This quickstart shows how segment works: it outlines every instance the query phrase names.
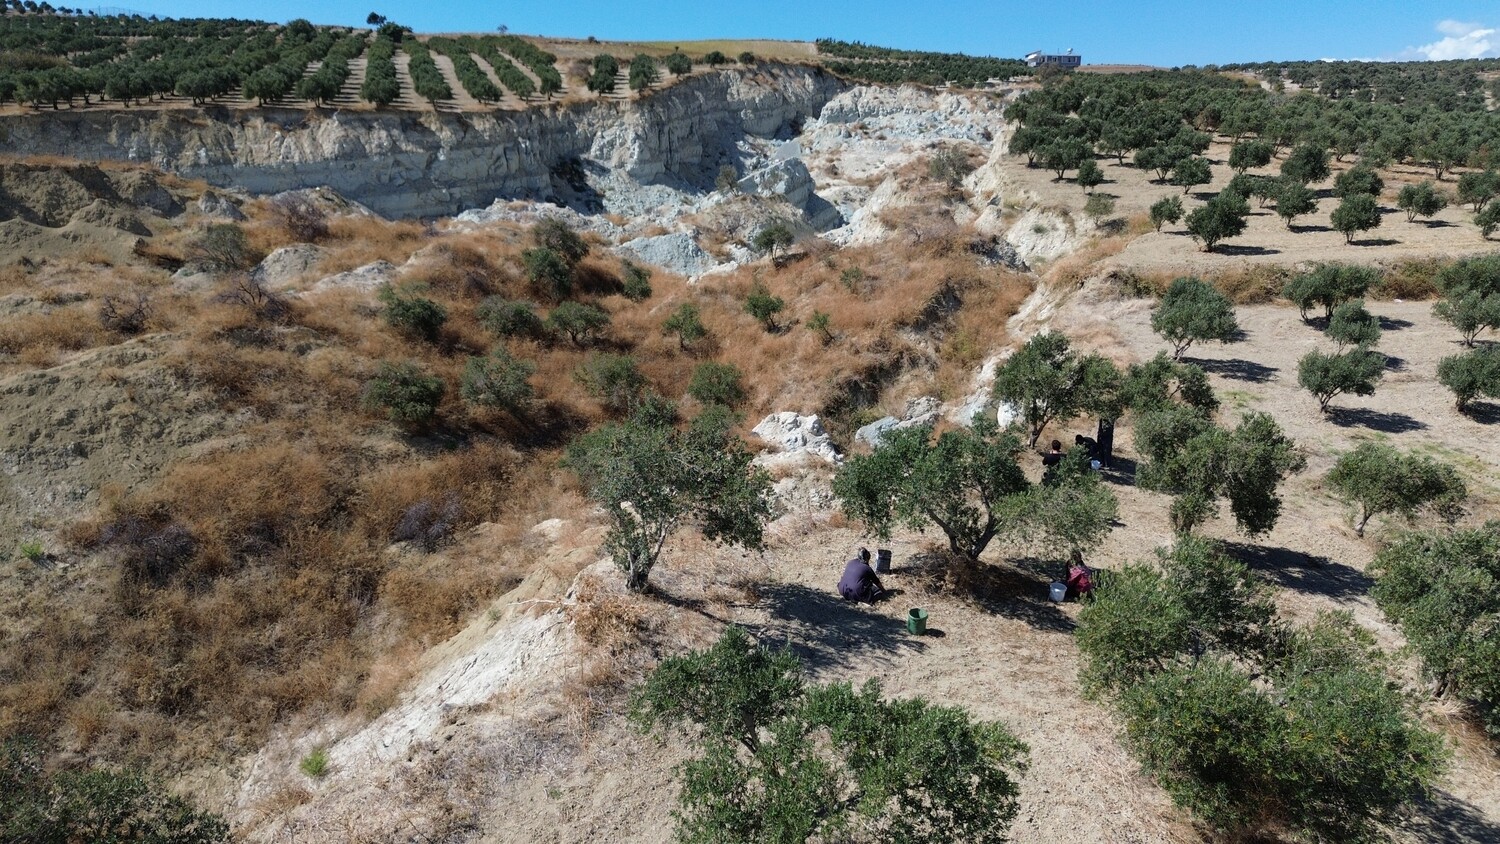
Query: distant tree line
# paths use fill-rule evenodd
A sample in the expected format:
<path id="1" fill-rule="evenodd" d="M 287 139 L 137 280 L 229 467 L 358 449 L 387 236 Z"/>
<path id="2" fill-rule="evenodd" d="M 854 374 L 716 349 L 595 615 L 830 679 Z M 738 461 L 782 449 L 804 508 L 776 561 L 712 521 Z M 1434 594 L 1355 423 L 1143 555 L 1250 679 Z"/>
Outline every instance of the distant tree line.
<path id="1" fill-rule="evenodd" d="M 832 58 L 824 65 L 839 75 L 872 82 L 891 84 L 913 82 L 930 85 L 950 84 L 956 87 L 973 88 L 983 86 L 989 78 L 1007 79 L 1013 76 L 1029 75 L 1031 71 L 1022 60 L 893 49 L 825 38 L 815 41 L 819 54 Z"/>

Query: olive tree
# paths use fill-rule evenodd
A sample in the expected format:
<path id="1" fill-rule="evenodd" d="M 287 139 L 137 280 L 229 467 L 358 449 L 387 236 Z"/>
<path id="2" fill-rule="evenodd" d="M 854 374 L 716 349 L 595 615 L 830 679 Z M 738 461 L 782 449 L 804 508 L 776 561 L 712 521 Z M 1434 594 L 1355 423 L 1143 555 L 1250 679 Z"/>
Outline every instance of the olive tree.
<path id="1" fill-rule="evenodd" d="M 1440 360 L 1437 370 L 1438 381 L 1454 393 L 1457 410 L 1464 411 L 1477 396 L 1500 399 L 1500 346 L 1485 346 L 1460 355 L 1446 357 Z"/>
<path id="2" fill-rule="evenodd" d="M 1325 334 L 1335 342 L 1341 352 L 1348 346 L 1371 347 L 1377 344 L 1381 334 L 1380 319 L 1366 310 L 1362 299 L 1341 304 L 1334 311 L 1328 322 Z"/>
<path id="3" fill-rule="evenodd" d="M 1500 174 L 1491 168 L 1482 172 L 1462 174 L 1459 178 L 1457 188 L 1457 201 L 1462 204 L 1471 204 L 1475 213 L 1482 212 L 1487 204 L 1500 193 Z"/>
<path id="4" fill-rule="evenodd" d="M 1189 533 L 1198 525 L 1217 514 L 1219 498 L 1227 498 L 1239 529 L 1252 537 L 1271 531 L 1280 515 L 1281 499 L 1276 489 L 1288 474 L 1302 469 L 1305 460 L 1296 447 L 1269 415 L 1249 412 L 1232 431 L 1217 426 L 1195 407 L 1178 406 L 1145 414 L 1136 420 L 1135 443 L 1145 462 L 1138 470 L 1138 483 L 1144 488 L 1173 495 L 1170 517 L 1177 533 Z"/>
<path id="5" fill-rule="evenodd" d="M 1380 552 L 1370 567 L 1377 580 L 1371 592 L 1380 608 L 1400 626 L 1408 642 L 1421 655 L 1426 671 L 1435 678 L 1437 696 L 1451 693 L 1473 703 L 1491 735 L 1500 738 L 1500 637 L 1494 635 L 1500 624 L 1500 562 L 1500 522 L 1490 521 L 1481 527 L 1467 530 L 1419 532 L 1406 535 Z"/>
<path id="6" fill-rule="evenodd" d="M 1333 196 L 1342 198 L 1354 194 L 1365 194 L 1377 198 L 1384 189 L 1384 181 L 1374 169 L 1366 164 L 1361 163 L 1346 171 L 1341 172 L 1334 180 Z"/>
<path id="7" fill-rule="evenodd" d="M 1207 159 L 1199 156 L 1189 156 L 1177 162 L 1172 169 L 1172 173 L 1169 183 L 1175 186 L 1182 187 L 1184 194 L 1188 193 L 1193 187 L 1210 183 L 1212 176 L 1210 164 Z"/>
<path id="8" fill-rule="evenodd" d="M 1312 143 L 1302 143 L 1294 147 L 1282 164 L 1280 171 L 1285 178 L 1307 185 L 1324 181 L 1330 174 L 1328 149 Z"/>
<path id="9" fill-rule="evenodd" d="M 1417 216 L 1429 218 L 1445 209 L 1449 201 L 1446 195 L 1436 190 L 1432 182 L 1424 181 L 1415 185 L 1408 184 L 1402 187 L 1397 196 L 1397 207 L 1406 213 L 1408 222 L 1414 222 Z"/>
<path id="10" fill-rule="evenodd" d="M 1382 217 L 1375 197 L 1362 193 L 1351 193 L 1345 195 L 1339 206 L 1333 211 L 1330 218 L 1334 229 L 1344 234 L 1347 243 L 1352 243 L 1355 235 L 1379 227 Z"/>
<path id="11" fill-rule="evenodd" d="M 1176 224 L 1182 220 L 1184 210 L 1181 198 L 1177 196 L 1167 196 L 1157 201 L 1150 206 L 1149 213 L 1150 219 L 1156 231 L 1160 232 L 1163 224 L 1168 223 Z"/>
<path id="12" fill-rule="evenodd" d="M 1162 351 L 1145 363 L 1131 365 L 1123 380 L 1120 392 L 1120 405 L 1138 415 L 1187 406 L 1208 417 L 1218 409 L 1219 403 L 1213 393 L 1206 374 L 1201 367 L 1172 360 Z"/>
<path id="13" fill-rule="evenodd" d="M 1174 345 L 1173 360 L 1179 360 L 1192 343 L 1214 340 L 1223 343 L 1233 342 L 1239 338 L 1239 328 L 1232 303 L 1229 298 L 1204 281 L 1195 277 L 1179 277 L 1173 281 L 1152 313 L 1151 326 L 1155 332 Z"/>
<path id="14" fill-rule="evenodd" d="M 1079 166 L 1075 175 L 1075 181 L 1085 192 L 1092 192 L 1098 185 L 1103 183 L 1106 179 L 1104 172 L 1093 158 L 1086 158 Z"/>
<path id="15" fill-rule="evenodd" d="M 1311 189 L 1295 180 L 1283 179 L 1275 183 L 1274 195 L 1277 215 L 1282 219 L 1288 230 L 1292 230 L 1293 224 L 1296 218 L 1310 214 L 1317 210 L 1317 194 Z"/>
<path id="16" fill-rule="evenodd" d="M 1125 745 L 1174 800 L 1223 837 L 1239 841 L 1289 833 L 1301 840 L 1365 841 L 1374 837 L 1437 779 L 1445 760 L 1441 738 L 1424 728 L 1412 706 L 1386 678 L 1382 655 L 1371 637 L 1346 616 L 1324 615 L 1302 626 L 1278 618 L 1268 590 L 1244 565 L 1228 558 L 1217 544 L 1184 536 L 1152 566 L 1134 565 L 1103 574 L 1079 617 L 1078 638 L 1085 691 L 1113 704 L 1124 726 Z"/>
<path id="17" fill-rule="evenodd" d="M 1266 141 L 1256 139 L 1240 141 L 1232 146 L 1228 161 L 1229 166 L 1238 173 L 1243 173 L 1248 169 L 1266 166 L 1271 162 L 1274 150 L 1272 145 Z"/>
<path id="18" fill-rule="evenodd" d="M 1244 232 L 1250 212 L 1247 200 L 1236 192 L 1222 191 L 1211 200 L 1188 214 L 1186 220 L 1186 228 L 1192 237 L 1203 244 L 1205 251 L 1212 252 L 1217 244 L 1226 239 L 1240 235 Z"/>
<path id="19" fill-rule="evenodd" d="M 630 717 L 641 730 L 682 730 L 694 741 L 694 755 L 681 766 L 677 840 L 699 844 L 730 841 L 784 842 L 878 840 L 897 842 L 958 841 L 1001 844 L 1017 811 L 1018 777 L 1028 748 L 998 723 L 977 721 L 960 708 L 932 705 L 921 698 L 886 700 L 873 679 L 858 689 L 846 682 L 810 685 L 795 655 L 756 644 L 740 627 L 729 627 L 713 647 L 664 660 L 632 695 Z"/>
<path id="20" fill-rule="evenodd" d="M 1029 445 L 1034 447 L 1048 424 L 1067 420 L 1086 412 L 1095 411 L 1112 401 L 1119 382 L 1119 372 L 1110 361 L 1097 353 L 1081 356 L 1073 350 L 1065 336 L 1054 331 L 1036 334 L 997 369 L 993 389 L 995 399 L 1015 405 L 1029 435 Z"/>
<path id="21" fill-rule="evenodd" d="M 1367 291 L 1380 281 L 1380 272 L 1376 268 L 1336 263 L 1323 263 L 1309 271 L 1292 279 L 1283 290 L 1283 296 L 1298 306 L 1302 319 L 1307 322 L 1309 311 L 1316 306 L 1323 306 L 1325 318 L 1331 319 L 1337 306 L 1350 300 L 1363 297 Z"/>
<path id="22" fill-rule="evenodd" d="M 1419 511 L 1428 510 L 1451 522 L 1461 514 L 1467 488 L 1459 474 L 1452 466 L 1423 456 L 1404 454 L 1391 446 L 1367 442 L 1342 455 L 1324 480 L 1337 497 L 1356 508 L 1355 529 L 1357 535 L 1363 537 L 1366 526 L 1373 516 L 1391 513 L 1413 521 Z"/>
<path id="23" fill-rule="evenodd" d="M 1500 256 L 1481 256 L 1457 261 L 1441 270 L 1436 279 L 1436 284 L 1443 298 L 1434 305 L 1433 312 L 1438 318 L 1452 325 L 1459 331 L 1466 346 L 1472 347 L 1478 334 L 1484 330 L 1500 328 Z"/>
<path id="24" fill-rule="evenodd" d="M 1021 446 L 1017 437 L 999 432 L 997 424 L 985 415 L 972 428 L 949 431 L 934 438 L 928 427 L 916 426 L 883 433 L 880 446 L 868 455 L 853 455 L 844 463 L 833 480 L 833 490 L 845 513 L 885 539 L 897 525 L 918 529 L 933 525 L 944 532 L 952 552 L 976 559 L 1003 528 L 1007 502 L 1030 488 L 1016 458 Z"/>
<path id="25" fill-rule="evenodd" d="M 684 430 L 677 430 L 642 412 L 624 422 L 607 424 L 578 438 L 570 445 L 564 462 L 580 476 L 589 497 L 604 508 L 610 526 L 604 543 L 631 591 L 643 591 L 667 540 L 682 527 L 694 525 L 707 541 L 759 550 L 763 549 L 763 529 L 771 513 L 771 481 L 765 471 L 751 465 L 752 456 L 721 414 L 703 413 Z"/>
<path id="26" fill-rule="evenodd" d="M 1363 348 L 1357 348 L 1344 352 L 1329 354 L 1316 350 L 1310 351 L 1298 361 L 1298 384 L 1318 398 L 1320 412 L 1327 413 L 1332 399 L 1342 394 L 1362 396 L 1372 395 L 1383 375 L 1386 361 L 1384 355 L 1376 351 Z"/>

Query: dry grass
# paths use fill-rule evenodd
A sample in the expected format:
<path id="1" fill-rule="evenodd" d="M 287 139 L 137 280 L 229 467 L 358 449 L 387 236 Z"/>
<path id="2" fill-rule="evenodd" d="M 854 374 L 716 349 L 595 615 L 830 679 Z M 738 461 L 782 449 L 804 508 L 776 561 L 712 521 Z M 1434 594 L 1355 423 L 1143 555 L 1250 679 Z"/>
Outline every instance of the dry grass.
<path id="1" fill-rule="evenodd" d="M 605 307 L 613 321 L 593 347 L 542 339 L 496 339 L 478 323 L 474 310 L 485 297 L 536 298 L 517 269 L 526 232 L 510 227 L 432 236 L 420 226 L 355 216 L 330 221 L 328 272 L 380 259 L 401 263 L 421 248 L 402 279 L 420 283 L 450 314 L 437 342 L 412 341 L 386 326 L 371 295 L 345 289 L 301 297 L 276 316 L 223 300 L 216 289 L 176 293 L 163 270 L 102 267 L 0 272 L 0 285 L 40 301 L 38 316 L 9 320 L 0 333 L 0 349 L 52 357 L 119 340 L 98 322 L 98 299 L 107 293 L 145 290 L 156 304 L 149 331 L 165 332 L 167 371 L 247 420 L 232 440 L 173 464 L 146 485 L 105 493 L 96 515 L 67 529 L 83 592 L 40 591 L 5 620 L 19 631 L 0 653 L 0 732 L 29 730 L 108 759 L 155 752 L 160 764 L 185 763 L 250 747 L 275 724 L 298 713 L 381 712 L 395 701 L 416 650 L 449 636 L 536 565 L 524 533 L 540 519 L 584 509 L 571 476 L 558 470 L 560 447 L 572 434 L 608 416 L 573 379 L 576 368 L 597 350 L 630 353 L 658 392 L 681 400 L 694 367 L 705 359 L 734 363 L 746 376 L 745 425 L 774 410 L 834 411 L 836 427 L 919 386 L 955 395 L 974 363 L 1007 340 L 1001 327 L 1032 288 L 1029 280 L 976 261 L 971 234 L 931 215 L 902 221 L 904 236 L 880 247 L 826 251 L 778 271 L 767 262 L 693 284 L 657 272 L 650 300 L 635 304 L 618 295 L 618 260 L 599 251 L 581 264 L 577 297 Z M 643 598 L 588 586 L 572 612 L 588 652 L 582 679 L 567 693 L 584 715 L 615 707 L 655 632 Z M 437 426 L 420 437 L 404 434 L 360 405 L 365 384 L 382 361 L 412 360 L 446 383 Z M 468 408 L 459 397 L 459 378 L 468 359 L 498 344 L 536 365 L 537 406 L 527 419 Z M 680 303 L 698 304 L 711 339 L 689 351 L 661 332 L 661 323 Z M 776 331 L 768 331 L 744 310 L 745 295 L 758 279 L 787 302 Z M 251 219 L 245 227 L 256 249 L 280 246 L 287 234 L 268 219 Z M 748 601 L 756 580 L 749 575 L 714 585 L 709 602 Z M 187 241 L 157 238 L 151 262 L 170 263 Z M 831 314 L 832 342 L 805 327 L 814 311 Z"/>

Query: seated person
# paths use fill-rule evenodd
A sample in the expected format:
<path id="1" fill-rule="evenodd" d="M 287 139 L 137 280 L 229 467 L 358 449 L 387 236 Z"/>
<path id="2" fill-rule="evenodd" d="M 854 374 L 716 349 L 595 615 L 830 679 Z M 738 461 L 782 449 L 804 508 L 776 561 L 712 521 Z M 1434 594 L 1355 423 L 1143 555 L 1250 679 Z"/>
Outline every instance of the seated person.
<path id="1" fill-rule="evenodd" d="M 1043 455 L 1042 461 L 1043 467 L 1049 467 L 1054 466 L 1060 463 L 1064 456 L 1061 441 L 1053 439 L 1050 444 L 1050 451 Z"/>
<path id="2" fill-rule="evenodd" d="M 1075 551 L 1065 582 L 1067 586 L 1066 598 L 1075 600 L 1090 592 L 1092 588 L 1092 570 L 1083 561 L 1081 553 Z"/>
<path id="3" fill-rule="evenodd" d="M 847 562 L 843 575 L 838 584 L 838 589 L 844 600 L 873 603 L 885 595 L 885 590 L 878 577 L 870 565 L 870 552 L 865 548 L 861 547 L 854 558 Z"/>

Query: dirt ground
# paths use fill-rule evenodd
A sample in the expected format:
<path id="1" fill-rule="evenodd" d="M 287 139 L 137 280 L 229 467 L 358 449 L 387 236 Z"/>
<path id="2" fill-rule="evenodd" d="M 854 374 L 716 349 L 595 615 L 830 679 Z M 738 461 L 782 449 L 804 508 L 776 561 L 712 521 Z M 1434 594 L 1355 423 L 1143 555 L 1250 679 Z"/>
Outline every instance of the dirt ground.
<path id="1" fill-rule="evenodd" d="M 1000 597 L 966 601 L 928 590 L 913 561 L 934 537 L 903 533 L 880 545 L 894 550 L 895 569 L 886 582 L 902 594 L 874 608 L 845 604 L 832 591 L 843 560 L 856 545 L 878 543 L 829 512 L 789 514 L 774 524 L 770 551 L 760 560 L 687 542 L 673 548 L 653 577 L 660 593 L 652 600 L 673 649 L 705 646 L 726 623 L 741 624 L 767 642 L 789 644 L 820 680 L 879 680 L 891 696 L 920 695 L 1005 724 L 1032 747 L 1012 838 L 1019 842 L 1184 842 L 1201 840 L 1191 824 L 1124 751 L 1108 710 L 1081 698 L 1077 679 L 1078 655 L 1073 639 L 1078 605 L 1047 602 L 1048 565 L 1029 559 L 1021 549 L 994 548 L 986 555 L 1003 587 Z M 1500 464 L 1500 408 L 1487 408 L 1472 418 L 1458 414 L 1434 377 L 1436 361 L 1457 349 L 1450 329 L 1430 316 L 1428 303 L 1375 303 L 1388 329 L 1380 347 L 1393 358 L 1388 376 L 1374 397 L 1335 400 L 1336 411 L 1325 417 L 1295 382 L 1296 359 L 1321 342 L 1318 330 L 1301 322 L 1294 308 L 1271 306 L 1240 308 L 1245 342 L 1190 351 L 1188 356 L 1209 370 L 1230 421 L 1248 409 L 1270 412 L 1307 452 L 1308 467 L 1285 485 L 1283 518 L 1271 535 L 1252 541 L 1236 534 L 1227 514 L 1205 529 L 1274 584 L 1282 612 L 1298 620 L 1326 610 L 1347 611 L 1395 655 L 1402 683 L 1419 695 L 1423 687 L 1413 662 L 1399 653 L 1403 640 L 1370 599 L 1366 568 L 1390 523 L 1374 523 L 1366 539 L 1355 538 L 1344 508 L 1321 490 L 1319 481 L 1339 452 L 1369 438 L 1432 454 L 1460 466 L 1476 494 L 1471 521 L 1500 516 L 1494 468 Z M 525 832 L 545 841 L 669 840 L 667 810 L 676 793 L 671 771 L 685 748 L 631 736 L 618 718 L 609 717 L 590 732 L 594 765 L 517 785 Z M 1408 842 L 1492 842 L 1500 840 L 1500 759 L 1478 730 L 1449 702 L 1425 705 L 1427 721 L 1451 739 L 1453 765 L 1435 794 L 1392 838 Z M 1059 314 L 1054 324 L 1125 362 L 1149 358 L 1163 345 L 1149 330 L 1149 303 L 1090 288 Z M 1122 432 L 1120 470 L 1109 477 L 1121 501 L 1121 524 L 1091 556 L 1090 563 L 1107 568 L 1146 558 L 1171 540 L 1166 498 L 1134 488 L 1129 432 Z M 604 795 L 622 787 L 620 765 L 630 769 L 629 804 L 645 813 L 629 822 L 600 805 Z M 919 638 L 906 633 L 903 616 L 911 605 L 930 610 L 929 634 Z"/>

